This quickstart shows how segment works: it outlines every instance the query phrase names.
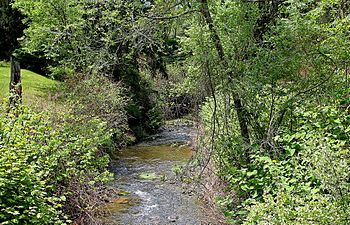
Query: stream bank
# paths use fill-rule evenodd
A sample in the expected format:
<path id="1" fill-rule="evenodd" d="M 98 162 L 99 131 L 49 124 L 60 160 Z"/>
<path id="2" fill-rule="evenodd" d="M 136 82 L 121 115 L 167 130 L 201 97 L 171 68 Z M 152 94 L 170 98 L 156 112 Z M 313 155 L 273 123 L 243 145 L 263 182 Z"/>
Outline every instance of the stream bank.
<path id="1" fill-rule="evenodd" d="M 186 164 L 192 155 L 192 151 L 188 145 L 196 135 L 194 127 L 181 125 L 173 126 L 166 126 L 160 133 L 147 138 L 137 145 L 129 147 L 117 153 L 115 158 L 112 163 L 112 172 L 115 173 L 116 179 L 111 185 L 118 190 L 121 196 L 107 206 L 109 214 L 104 220 L 104 224 L 117 225 L 167 224 L 186 225 L 215 224 L 206 212 L 205 205 L 199 201 L 195 195 L 189 191 L 187 185 L 176 179 L 176 174 L 181 171 L 181 166 Z"/>

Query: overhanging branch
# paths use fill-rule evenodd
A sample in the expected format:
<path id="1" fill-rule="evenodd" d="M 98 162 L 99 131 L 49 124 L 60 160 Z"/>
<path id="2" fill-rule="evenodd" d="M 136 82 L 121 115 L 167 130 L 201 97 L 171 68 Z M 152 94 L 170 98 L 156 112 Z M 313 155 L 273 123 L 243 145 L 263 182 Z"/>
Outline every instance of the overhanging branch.
<path id="1" fill-rule="evenodd" d="M 198 10 L 188 10 L 190 11 L 183 12 L 183 13 L 171 16 L 157 16 L 141 15 L 141 14 L 138 16 L 144 17 L 155 20 L 169 20 L 178 18 L 186 15 L 191 13 L 198 12 Z"/>

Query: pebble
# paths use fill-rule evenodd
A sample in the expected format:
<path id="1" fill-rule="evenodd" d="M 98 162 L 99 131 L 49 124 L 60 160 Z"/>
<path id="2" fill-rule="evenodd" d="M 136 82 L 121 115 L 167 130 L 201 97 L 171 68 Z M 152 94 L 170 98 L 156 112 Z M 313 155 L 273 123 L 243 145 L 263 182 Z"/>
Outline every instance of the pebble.
<path id="1" fill-rule="evenodd" d="M 168 219 L 170 222 L 176 222 L 177 221 L 179 217 L 177 216 L 169 216 Z"/>

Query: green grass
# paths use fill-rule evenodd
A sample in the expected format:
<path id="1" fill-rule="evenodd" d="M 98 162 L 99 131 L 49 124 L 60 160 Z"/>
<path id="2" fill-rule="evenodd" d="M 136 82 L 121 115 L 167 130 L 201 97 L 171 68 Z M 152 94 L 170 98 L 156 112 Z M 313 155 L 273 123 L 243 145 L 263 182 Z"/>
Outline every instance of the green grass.
<path id="1" fill-rule="evenodd" d="M 22 79 L 23 97 L 23 102 L 26 104 L 30 104 L 33 102 L 39 101 L 47 98 L 51 90 L 52 90 L 60 83 L 57 81 L 55 81 L 28 70 L 21 70 Z M 1 63 L 0 66 L 0 100 L 8 96 L 9 92 L 10 69 L 10 65 Z"/>

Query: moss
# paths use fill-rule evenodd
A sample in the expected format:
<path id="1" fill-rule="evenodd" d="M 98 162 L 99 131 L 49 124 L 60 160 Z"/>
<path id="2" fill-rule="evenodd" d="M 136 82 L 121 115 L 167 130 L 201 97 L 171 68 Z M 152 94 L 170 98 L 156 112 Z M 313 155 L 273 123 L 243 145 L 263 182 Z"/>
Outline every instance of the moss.
<path id="1" fill-rule="evenodd" d="M 153 172 L 143 172 L 139 174 L 138 178 L 144 180 L 154 180 L 158 178 L 157 174 Z"/>

